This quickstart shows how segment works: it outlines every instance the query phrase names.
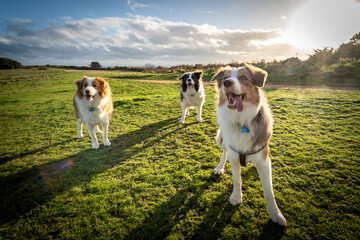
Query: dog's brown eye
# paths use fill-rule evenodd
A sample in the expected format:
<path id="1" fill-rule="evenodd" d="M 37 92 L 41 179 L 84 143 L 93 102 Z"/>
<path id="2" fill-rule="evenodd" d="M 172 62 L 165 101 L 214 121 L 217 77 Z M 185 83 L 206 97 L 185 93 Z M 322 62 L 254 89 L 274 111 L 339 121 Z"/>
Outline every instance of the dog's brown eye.
<path id="1" fill-rule="evenodd" d="M 239 78 L 243 81 L 246 81 L 248 79 L 244 76 L 242 76 Z"/>
<path id="2" fill-rule="evenodd" d="M 93 84 L 93 87 L 97 87 L 96 83 L 94 86 Z"/>

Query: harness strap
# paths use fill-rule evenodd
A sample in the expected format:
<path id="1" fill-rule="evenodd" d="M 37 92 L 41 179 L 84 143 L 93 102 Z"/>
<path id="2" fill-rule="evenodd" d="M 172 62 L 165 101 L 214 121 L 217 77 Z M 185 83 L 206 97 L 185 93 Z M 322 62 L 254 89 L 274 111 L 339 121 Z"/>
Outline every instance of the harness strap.
<path id="1" fill-rule="evenodd" d="M 229 146 L 234 152 L 238 153 L 240 158 L 240 162 L 241 166 L 246 167 L 246 155 L 251 155 L 259 152 L 263 150 L 268 144 L 267 142 L 263 147 L 256 151 L 248 152 L 244 153 L 240 153 L 240 152 L 236 150 L 230 145 Z"/>

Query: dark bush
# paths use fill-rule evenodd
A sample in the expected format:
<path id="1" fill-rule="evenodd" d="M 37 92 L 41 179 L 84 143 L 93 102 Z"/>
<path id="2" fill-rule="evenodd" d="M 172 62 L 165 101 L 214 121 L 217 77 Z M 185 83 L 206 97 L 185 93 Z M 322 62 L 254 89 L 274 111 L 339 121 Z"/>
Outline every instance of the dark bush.
<path id="1" fill-rule="evenodd" d="M 7 58 L 0 58 L 0 69 L 18 69 L 22 67 L 21 63 L 18 62 L 14 60 Z"/>

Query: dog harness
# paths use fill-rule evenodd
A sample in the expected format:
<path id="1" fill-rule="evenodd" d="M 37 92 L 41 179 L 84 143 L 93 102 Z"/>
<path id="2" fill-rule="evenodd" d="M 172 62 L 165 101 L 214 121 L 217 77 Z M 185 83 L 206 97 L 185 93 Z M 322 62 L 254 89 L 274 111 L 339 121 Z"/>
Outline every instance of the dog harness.
<path id="1" fill-rule="evenodd" d="M 250 152 L 242 153 L 236 150 L 230 145 L 229 144 L 230 149 L 239 154 L 240 162 L 241 166 L 246 167 L 246 157 L 247 155 L 251 155 L 257 153 L 261 151 L 268 145 L 268 141 L 270 137 L 270 133 L 269 136 L 267 140 L 265 145 L 259 149 L 260 150 Z M 242 128 L 246 128 L 247 131 L 243 131 L 242 129 L 242 132 L 249 132 L 249 130 L 245 127 Z"/>

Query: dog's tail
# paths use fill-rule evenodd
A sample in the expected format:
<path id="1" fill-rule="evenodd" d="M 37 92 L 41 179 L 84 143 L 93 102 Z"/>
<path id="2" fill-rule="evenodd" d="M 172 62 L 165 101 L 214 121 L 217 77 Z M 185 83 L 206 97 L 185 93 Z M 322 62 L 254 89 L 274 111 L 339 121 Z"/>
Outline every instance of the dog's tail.
<path id="1" fill-rule="evenodd" d="M 223 141 L 220 129 L 218 129 L 216 138 L 215 139 L 216 143 L 219 148 L 223 148 L 222 143 L 223 145 Z"/>

